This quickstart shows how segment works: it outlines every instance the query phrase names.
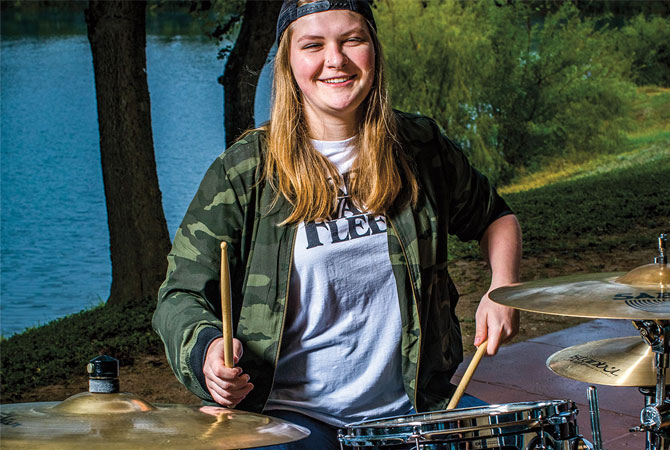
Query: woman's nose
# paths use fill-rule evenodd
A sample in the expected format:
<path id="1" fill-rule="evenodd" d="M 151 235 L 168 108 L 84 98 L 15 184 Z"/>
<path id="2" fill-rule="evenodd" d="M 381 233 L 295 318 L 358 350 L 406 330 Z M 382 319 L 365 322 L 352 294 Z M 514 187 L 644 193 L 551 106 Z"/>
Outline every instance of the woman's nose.
<path id="1" fill-rule="evenodd" d="M 342 50 L 341 46 L 330 46 L 326 54 L 326 60 L 325 62 L 327 67 L 336 68 L 342 67 L 347 64 L 348 60 L 347 56 Z"/>

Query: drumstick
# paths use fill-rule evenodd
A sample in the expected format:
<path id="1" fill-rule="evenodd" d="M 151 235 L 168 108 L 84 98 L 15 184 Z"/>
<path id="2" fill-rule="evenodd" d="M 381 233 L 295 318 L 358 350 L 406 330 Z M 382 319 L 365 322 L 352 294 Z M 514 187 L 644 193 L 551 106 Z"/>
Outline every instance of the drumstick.
<path id="1" fill-rule="evenodd" d="M 474 373 L 478 365 L 486 350 L 488 340 L 481 343 L 467 368 L 461 380 L 446 409 L 449 410 L 455 408 L 460 400 Z"/>
<path id="2" fill-rule="evenodd" d="M 221 262 L 220 285 L 220 290 L 222 313 L 222 328 L 224 344 L 224 359 L 226 367 L 230 368 L 234 367 L 233 354 L 233 348 L 232 313 L 229 268 L 227 254 L 227 242 L 221 242 Z"/>

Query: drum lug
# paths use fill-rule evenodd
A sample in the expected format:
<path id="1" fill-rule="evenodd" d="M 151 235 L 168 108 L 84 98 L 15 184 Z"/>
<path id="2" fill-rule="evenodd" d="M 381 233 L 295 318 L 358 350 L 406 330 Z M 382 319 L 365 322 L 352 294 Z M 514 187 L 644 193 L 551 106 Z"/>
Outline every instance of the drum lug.
<path id="1" fill-rule="evenodd" d="M 544 430 L 545 417 L 541 414 L 540 414 L 538 418 L 539 423 L 540 427 L 539 433 L 540 435 L 540 443 L 539 447 L 535 447 L 535 449 L 533 450 L 545 450 L 547 449 L 546 444 L 546 438 Z"/>
<path id="2" fill-rule="evenodd" d="M 415 426 L 414 428 L 413 426 L 413 433 L 410 437 L 411 440 L 414 440 L 415 446 L 416 444 L 415 450 L 421 450 L 420 443 L 421 440 L 423 440 L 423 436 L 420 427 Z"/>

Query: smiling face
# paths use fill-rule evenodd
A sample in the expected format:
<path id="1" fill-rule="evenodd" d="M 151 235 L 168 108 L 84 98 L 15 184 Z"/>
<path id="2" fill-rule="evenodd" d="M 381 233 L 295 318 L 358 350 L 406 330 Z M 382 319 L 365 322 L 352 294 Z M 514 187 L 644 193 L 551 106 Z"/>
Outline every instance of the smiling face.
<path id="1" fill-rule="evenodd" d="M 315 124 L 337 121 L 353 127 L 356 121 L 358 109 L 369 93 L 373 83 L 375 70 L 375 51 L 366 21 L 360 14 L 345 10 L 332 10 L 307 15 L 295 21 L 292 25 L 290 48 L 290 65 L 297 84 L 302 94 L 303 105 L 308 122 L 311 126 Z"/>

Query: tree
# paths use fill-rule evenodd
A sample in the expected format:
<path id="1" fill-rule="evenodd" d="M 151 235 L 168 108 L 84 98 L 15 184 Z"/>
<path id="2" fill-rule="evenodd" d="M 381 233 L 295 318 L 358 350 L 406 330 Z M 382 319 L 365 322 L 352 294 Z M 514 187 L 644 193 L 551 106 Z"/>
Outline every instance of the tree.
<path id="1" fill-rule="evenodd" d="M 625 148 L 624 131 L 628 125 L 630 104 L 634 91 L 630 79 L 630 57 L 616 48 L 615 30 L 599 25 L 597 18 L 582 17 L 572 3 L 564 2 L 555 11 L 539 17 L 536 8 L 538 2 L 495 1 L 465 2 L 454 0 L 427 2 L 395 2 L 391 0 L 378 0 L 376 17 L 387 58 L 394 107 L 431 116 L 443 126 L 449 136 L 461 145 L 473 164 L 495 182 L 506 182 L 522 171 L 532 171 L 549 162 L 569 158 L 576 161 Z"/>
<path id="2" fill-rule="evenodd" d="M 254 102 L 257 82 L 275 38 L 276 23 L 282 2 L 277 0 L 269 1 L 247 0 L 244 11 L 242 24 L 238 37 L 226 63 L 222 82 L 224 89 L 224 120 L 226 143 L 228 147 L 247 129 L 254 125 Z"/>
<path id="3" fill-rule="evenodd" d="M 85 13 L 89 40 L 92 50 L 99 124 L 101 159 L 109 227 L 112 270 L 112 283 L 108 304 L 143 302 L 148 298 L 156 298 L 158 288 L 165 275 L 167 254 L 170 247 L 168 230 L 161 202 L 161 194 L 158 183 L 151 126 L 150 103 L 146 73 L 146 3 L 132 0 L 91 0 Z"/>

